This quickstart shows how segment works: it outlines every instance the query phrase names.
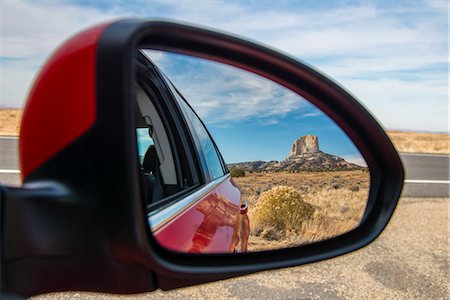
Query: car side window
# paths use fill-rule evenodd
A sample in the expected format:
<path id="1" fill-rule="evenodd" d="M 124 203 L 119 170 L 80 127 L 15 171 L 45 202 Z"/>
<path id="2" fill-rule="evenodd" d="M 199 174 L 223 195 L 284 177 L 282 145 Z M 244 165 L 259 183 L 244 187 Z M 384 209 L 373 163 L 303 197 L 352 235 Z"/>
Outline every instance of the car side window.
<path id="1" fill-rule="evenodd" d="M 187 103 L 172 84 L 166 76 L 165 78 L 168 82 L 169 87 L 174 95 L 177 101 L 188 124 L 190 130 L 197 145 L 198 150 L 203 157 L 211 180 L 216 179 L 226 174 L 227 172 L 220 155 L 210 135 L 202 122 L 191 107 Z"/>
<path id="2" fill-rule="evenodd" d="M 213 180 L 222 176 L 225 174 L 223 166 L 221 160 L 214 144 L 209 134 L 203 124 L 195 113 L 192 109 L 183 99 L 179 99 L 179 103 L 184 114 L 187 119 L 192 132 L 196 135 L 199 145 L 204 156 L 211 180 Z"/>
<path id="3" fill-rule="evenodd" d="M 136 128 L 137 142 L 139 161 L 142 167 L 143 165 L 143 161 L 146 153 L 148 149 L 151 145 L 155 145 L 153 140 L 149 135 L 148 128 Z"/>
<path id="4" fill-rule="evenodd" d="M 141 176 L 144 196 L 147 204 L 154 204 L 180 191 L 180 186 L 175 165 L 175 159 L 172 153 L 172 147 L 162 120 L 157 110 L 146 91 L 141 86 L 137 85 L 136 90 L 137 113 L 138 113 L 136 128 L 137 147 L 139 160 L 141 168 Z"/>

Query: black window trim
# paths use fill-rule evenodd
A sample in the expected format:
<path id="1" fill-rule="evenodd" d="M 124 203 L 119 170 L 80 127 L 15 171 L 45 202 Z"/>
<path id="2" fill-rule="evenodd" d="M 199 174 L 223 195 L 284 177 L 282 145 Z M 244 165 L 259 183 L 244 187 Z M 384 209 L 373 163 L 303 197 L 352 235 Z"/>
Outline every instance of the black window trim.
<path id="1" fill-rule="evenodd" d="M 180 138 L 184 138 L 189 142 L 188 149 L 190 153 L 185 153 L 189 160 L 190 159 L 195 158 L 190 166 L 196 168 L 196 173 L 198 177 L 198 182 L 202 184 L 206 183 L 208 178 L 209 174 L 205 172 L 205 166 L 202 162 L 203 156 L 199 154 L 196 145 L 195 137 L 191 133 L 188 124 L 175 96 L 166 80 L 163 72 L 153 63 L 151 59 L 140 50 L 139 53 L 142 58 L 148 62 L 148 66 L 151 67 L 152 71 L 155 75 L 160 88 L 164 91 L 165 95 L 163 95 L 164 100 L 165 100 L 172 118 L 175 122 Z M 186 148 L 182 150 L 186 152 Z M 182 119 L 182 122 L 178 121 Z"/>
<path id="2" fill-rule="evenodd" d="M 149 78 L 150 74 L 142 70 L 137 65 L 137 82 L 147 95 L 149 99 L 155 107 L 160 117 L 162 122 L 170 144 L 173 159 L 176 170 L 176 174 L 177 180 L 178 185 L 182 184 L 183 178 L 181 174 L 180 158 L 178 154 L 175 150 L 174 144 L 175 134 L 172 129 L 168 124 L 169 122 L 166 115 L 163 111 L 160 101 L 156 99 L 160 98 L 158 94 L 163 97 L 160 90 L 155 86 L 153 86 L 153 82 L 152 78 Z"/>
<path id="3" fill-rule="evenodd" d="M 147 211 L 150 212 L 161 207 L 167 206 L 176 201 L 181 200 L 180 196 L 195 189 L 204 184 L 204 180 L 202 175 L 198 166 L 197 156 L 192 139 L 189 135 L 187 124 L 180 122 L 179 115 L 183 116 L 179 110 L 178 106 L 174 107 L 176 101 L 171 94 L 166 84 L 162 79 L 155 66 L 150 59 L 139 51 L 137 58 L 138 64 L 142 70 L 138 71 L 138 82 L 153 102 L 160 116 L 167 133 L 176 168 L 178 183 L 180 191 L 167 197 L 161 199 L 147 206 Z M 188 163 L 189 167 L 184 169 L 184 171 L 190 173 L 193 184 L 187 187 L 185 185 L 184 180 L 182 163 L 180 161 L 179 151 L 183 151 Z M 178 135 L 184 149 L 179 149 L 176 144 L 174 135 Z M 168 116 L 175 125 L 173 129 L 169 124 Z M 168 113 L 163 110 L 162 105 L 165 106 Z M 155 95 L 155 89 L 160 96 Z M 158 99 L 163 99 L 163 101 L 158 101 Z"/>

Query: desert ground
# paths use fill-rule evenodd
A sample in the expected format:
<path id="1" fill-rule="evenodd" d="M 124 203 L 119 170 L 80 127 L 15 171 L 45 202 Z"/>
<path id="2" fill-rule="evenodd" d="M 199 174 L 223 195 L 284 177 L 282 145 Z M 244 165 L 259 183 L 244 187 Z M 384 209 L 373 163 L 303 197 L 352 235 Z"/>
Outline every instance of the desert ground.
<path id="1" fill-rule="evenodd" d="M 19 135 L 20 123 L 22 116 L 22 109 L 0 109 L 0 136 L 17 136 Z"/>
<path id="2" fill-rule="evenodd" d="M 291 173 L 287 172 L 273 173 L 248 173 L 243 177 L 232 178 L 242 191 L 243 200 L 249 204 L 250 233 L 248 251 L 257 251 L 295 246 L 340 235 L 349 231 L 359 224 L 366 206 L 370 182 L 368 170 L 354 170 L 352 171 L 318 172 L 305 172 Z"/>
<path id="3" fill-rule="evenodd" d="M 422 153 L 445 154 L 450 154 L 450 135 L 443 133 L 412 132 L 402 131 L 395 131 L 391 130 L 387 132 L 389 136 L 397 150 L 401 152 L 412 153 Z"/>

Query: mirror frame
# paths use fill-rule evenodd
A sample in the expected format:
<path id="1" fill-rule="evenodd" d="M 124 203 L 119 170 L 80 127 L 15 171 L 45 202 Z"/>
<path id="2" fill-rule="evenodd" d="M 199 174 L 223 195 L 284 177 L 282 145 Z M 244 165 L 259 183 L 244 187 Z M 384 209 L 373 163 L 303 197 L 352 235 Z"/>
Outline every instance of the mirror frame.
<path id="1" fill-rule="evenodd" d="M 102 73 L 102 63 L 107 64 L 109 60 L 119 61 L 130 70 L 134 51 L 141 48 L 173 52 L 211 60 L 230 65 L 252 72 L 275 82 L 302 96 L 324 112 L 346 133 L 361 153 L 369 167 L 371 184 L 367 208 L 359 227 L 349 232 L 337 237 L 303 246 L 260 253 L 224 254 L 207 254 L 197 255 L 172 252 L 160 247 L 150 233 L 148 237 L 150 244 L 150 254 L 152 261 L 157 267 L 157 275 L 160 288 L 167 289 L 186 285 L 186 280 L 190 280 L 192 284 L 227 278 L 258 271 L 305 264 L 337 256 L 359 249 L 374 240 L 383 231 L 395 208 L 403 185 L 403 167 L 396 151 L 383 129 L 353 96 L 331 80 L 314 69 L 299 61 L 272 49 L 236 37 L 205 29 L 181 24 L 159 21 L 128 20 L 112 24 L 102 35 L 98 50 L 100 71 L 98 75 L 99 82 L 107 83 L 108 74 Z M 133 76 L 128 76 L 128 87 L 132 86 Z M 133 99 L 132 87 L 128 98 Z M 131 134 L 131 122 L 127 131 Z M 174 279 L 181 281 L 178 286 Z M 273 261 L 266 257 L 276 257 Z"/>
<path id="2" fill-rule="evenodd" d="M 397 204 L 403 184 L 403 168 L 399 157 L 387 135 L 371 115 L 347 92 L 325 76 L 302 62 L 258 44 L 215 31 L 170 22 L 133 19 L 117 21 L 95 26 L 68 39 L 49 59 L 34 82 L 23 115 L 19 145 L 24 184 L 18 188 L 0 186 L 1 248 L 0 291 L 29 296 L 41 293 L 72 290 L 117 293 L 140 293 L 157 289 L 169 289 L 228 278 L 259 271 L 300 265 L 338 256 L 361 248 L 375 239 L 386 226 Z M 150 231 L 140 185 L 135 126 L 135 57 L 137 49 L 142 47 L 191 55 L 239 67 L 274 81 L 302 96 L 324 112 L 346 133 L 362 154 L 370 170 L 371 182 L 368 206 L 360 226 L 344 235 L 300 247 L 253 253 L 192 255 L 171 252 L 158 245 Z M 58 119 L 47 117 L 53 113 Z"/>

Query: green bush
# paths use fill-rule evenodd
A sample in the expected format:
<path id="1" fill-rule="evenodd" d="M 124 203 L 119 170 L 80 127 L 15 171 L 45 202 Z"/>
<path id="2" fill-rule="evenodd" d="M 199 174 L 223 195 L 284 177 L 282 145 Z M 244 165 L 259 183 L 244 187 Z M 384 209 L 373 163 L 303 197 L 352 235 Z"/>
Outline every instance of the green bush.
<path id="1" fill-rule="evenodd" d="M 241 169 L 237 168 L 232 168 L 230 171 L 231 176 L 234 177 L 244 177 L 245 175 L 245 171 Z"/>

